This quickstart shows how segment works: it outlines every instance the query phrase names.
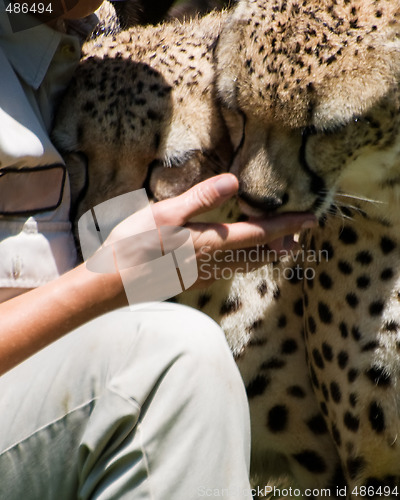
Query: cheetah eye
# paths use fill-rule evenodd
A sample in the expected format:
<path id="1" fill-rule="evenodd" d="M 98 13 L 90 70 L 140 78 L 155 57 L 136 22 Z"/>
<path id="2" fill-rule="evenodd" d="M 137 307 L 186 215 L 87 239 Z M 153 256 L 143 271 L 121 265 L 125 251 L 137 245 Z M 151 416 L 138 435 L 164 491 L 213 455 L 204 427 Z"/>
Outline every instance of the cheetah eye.
<path id="1" fill-rule="evenodd" d="M 327 124 L 323 129 L 318 131 L 318 133 L 322 133 L 326 136 L 332 135 L 339 134 L 346 130 L 349 126 L 353 125 L 357 126 L 366 125 L 371 126 L 372 122 L 370 118 L 362 116 L 356 116 L 349 122 L 343 123 Z"/>
<path id="2" fill-rule="evenodd" d="M 372 119 L 367 116 L 358 116 L 354 118 L 353 121 L 356 124 L 365 124 L 369 126 L 373 126 L 373 122 Z"/>
<path id="3" fill-rule="evenodd" d="M 177 151 L 168 152 L 160 162 L 162 166 L 171 168 L 172 167 L 183 167 L 187 162 L 191 160 L 200 152 L 196 149 L 191 150 Z"/>

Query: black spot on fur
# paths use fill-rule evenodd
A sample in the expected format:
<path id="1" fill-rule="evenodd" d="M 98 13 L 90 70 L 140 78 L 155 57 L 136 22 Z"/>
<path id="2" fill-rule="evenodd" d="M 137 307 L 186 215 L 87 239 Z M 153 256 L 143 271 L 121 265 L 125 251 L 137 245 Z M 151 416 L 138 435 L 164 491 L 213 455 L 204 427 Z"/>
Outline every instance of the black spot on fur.
<path id="1" fill-rule="evenodd" d="M 332 323 L 332 313 L 328 305 L 320 301 L 318 304 L 318 311 L 320 320 L 325 324 L 329 324 Z"/>
<path id="2" fill-rule="evenodd" d="M 288 418 L 288 411 L 285 405 L 277 405 L 269 410 L 267 424 L 270 431 L 274 433 L 281 432 L 285 430 L 287 426 Z"/>
<path id="3" fill-rule="evenodd" d="M 343 420 L 344 424 L 350 431 L 355 432 L 358 430 L 359 426 L 359 418 L 355 416 L 348 411 L 347 410 L 345 414 Z"/>
<path id="4" fill-rule="evenodd" d="M 294 268 L 288 269 L 288 273 L 289 277 L 287 281 L 289 281 L 289 283 L 294 285 L 298 284 L 301 280 L 301 273 L 298 272 L 298 268 L 297 270 L 295 266 Z M 290 271 L 290 275 L 289 273 Z"/>
<path id="5" fill-rule="evenodd" d="M 359 289 L 367 289 L 370 285 L 370 279 L 368 276 L 364 275 L 363 275 L 359 277 L 358 277 L 356 282 Z"/>
<path id="6" fill-rule="evenodd" d="M 376 341 L 372 341 L 368 342 L 363 346 L 361 350 L 362 352 L 366 352 L 374 350 L 379 346 L 379 343 Z"/>
<path id="7" fill-rule="evenodd" d="M 356 394 L 352 393 L 349 396 L 349 402 L 352 407 L 355 408 L 357 403 L 357 398 Z"/>
<path id="8" fill-rule="evenodd" d="M 314 348 L 312 352 L 313 358 L 315 363 L 318 368 L 323 369 L 324 367 L 324 362 L 322 357 L 320 353 L 317 349 Z"/>
<path id="9" fill-rule="evenodd" d="M 226 315 L 231 314 L 237 311 L 241 308 L 242 304 L 238 296 L 235 297 L 231 297 L 225 300 L 220 309 L 220 315 Z"/>
<path id="10" fill-rule="evenodd" d="M 276 301 L 277 300 L 280 298 L 281 292 L 279 287 L 276 287 L 276 288 L 273 293 L 273 297 Z"/>
<path id="11" fill-rule="evenodd" d="M 374 400 L 369 407 L 369 419 L 372 429 L 378 434 L 383 432 L 385 428 L 385 418 L 383 410 L 381 406 Z"/>
<path id="12" fill-rule="evenodd" d="M 342 338 L 347 338 L 349 334 L 348 331 L 347 325 L 343 322 L 342 321 L 339 325 L 339 327 Z"/>
<path id="13" fill-rule="evenodd" d="M 328 416 L 328 411 L 327 406 L 325 402 L 320 402 L 320 408 L 322 413 L 326 416 Z"/>
<path id="14" fill-rule="evenodd" d="M 391 239 L 387 237 L 382 237 L 381 239 L 380 246 L 382 251 L 385 255 L 393 251 L 396 247 L 396 243 Z"/>
<path id="15" fill-rule="evenodd" d="M 346 245 L 350 245 L 356 243 L 358 239 L 358 235 L 354 229 L 348 226 L 345 226 L 340 232 L 339 236 L 339 240 Z"/>
<path id="16" fill-rule="evenodd" d="M 338 264 L 338 268 L 341 273 L 345 275 L 348 275 L 352 273 L 353 269 L 351 265 L 347 262 L 342 260 L 339 260 Z"/>
<path id="17" fill-rule="evenodd" d="M 285 314 L 283 314 L 278 318 L 278 322 L 277 326 L 280 328 L 282 328 L 286 327 L 287 323 L 287 319 Z"/>
<path id="18" fill-rule="evenodd" d="M 297 385 L 292 386 L 288 387 L 287 392 L 287 394 L 293 397 L 301 399 L 305 398 L 306 394 L 303 388 Z"/>
<path id="19" fill-rule="evenodd" d="M 321 255 L 326 255 L 326 259 L 324 260 L 330 260 L 332 259 L 334 255 L 334 251 L 333 247 L 329 241 L 324 241 L 321 247 L 321 249 L 324 253 Z"/>
<path id="20" fill-rule="evenodd" d="M 268 288 L 267 287 L 267 282 L 264 280 L 263 280 L 258 284 L 257 289 L 258 292 L 261 297 L 264 297 L 267 292 Z"/>
<path id="21" fill-rule="evenodd" d="M 263 319 L 259 318 L 261 319 L 256 320 L 251 324 L 247 327 L 246 326 L 246 331 L 251 332 L 253 332 L 261 327 L 263 323 Z"/>
<path id="22" fill-rule="evenodd" d="M 276 358 L 271 358 L 270 360 L 266 361 L 261 364 L 260 369 L 265 370 L 278 369 L 282 368 L 286 365 L 286 361 Z"/>
<path id="23" fill-rule="evenodd" d="M 386 268 L 381 272 L 380 279 L 383 281 L 387 281 L 393 278 L 394 274 L 392 269 L 390 268 Z"/>
<path id="24" fill-rule="evenodd" d="M 353 457 L 355 458 L 350 458 L 348 459 L 346 464 L 347 468 L 350 478 L 354 480 L 361 473 L 362 469 L 365 465 L 365 460 L 361 457 Z"/>
<path id="25" fill-rule="evenodd" d="M 333 353 L 332 348 L 327 342 L 323 342 L 322 347 L 322 354 L 326 361 L 332 361 L 333 357 Z"/>
<path id="26" fill-rule="evenodd" d="M 341 400 L 342 396 L 339 385 L 335 382 L 331 382 L 330 387 L 330 391 L 332 398 L 332 399 L 335 403 L 339 403 Z"/>
<path id="27" fill-rule="evenodd" d="M 329 401 L 330 398 L 328 390 L 326 385 L 324 384 L 326 383 L 322 383 L 321 386 L 322 393 L 325 400 L 325 401 Z"/>
<path id="28" fill-rule="evenodd" d="M 314 451 L 310 450 L 305 450 L 297 454 L 293 454 L 293 458 L 303 467 L 307 470 L 312 473 L 324 473 L 327 468 L 323 458 Z"/>
<path id="29" fill-rule="evenodd" d="M 309 316 L 307 320 L 308 324 L 308 328 L 311 334 L 315 334 L 316 332 L 316 324 L 314 318 L 311 316 Z"/>
<path id="30" fill-rule="evenodd" d="M 352 292 L 347 294 L 346 295 L 346 301 L 349 306 L 354 309 L 355 308 L 358 306 L 359 300 L 356 294 Z"/>
<path id="31" fill-rule="evenodd" d="M 365 250 L 357 253 L 356 257 L 356 261 L 362 265 L 367 266 L 365 265 L 369 265 L 372 262 L 373 258 L 371 253 L 369 251 Z"/>
<path id="32" fill-rule="evenodd" d="M 312 417 L 306 421 L 307 426 L 308 426 L 312 433 L 316 434 L 317 435 L 321 435 L 327 433 L 328 431 L 326 423 L 322 415 L 319 414 Z"/>
<path id="33" fill-rule="evenodd" d="M 344 369 L 347 365 L 349 357 L 346 351 L 340 351 L 337 358 L 339 367 L 342 369 Z"/>
<path id="34" fill-rule="evenodd" d="M 203 308 L 210 302 L 211 298 L 211 294 L 207 293 L 203 293 L 199 296 L 198 301 L 198 308 L 201 309 Z"/>
<path id="35" fill-rule="evenodd" d="M 303 299 L 301 298 L 295 302 L 293 306 L 293 310 L 296 315 L 300 317 L 302 317 L 304 313 L 303 303 Z"/>
<path id="36" fill-rule="evenodd" d="M 331 278 L 327 273 L 323 272 L 321 272 L 321 274 L 319 276 L 319 281 L 323 289 L 324 288 L 326 290 L 331 289 L 333 285 L 333 282 Z"/>
<path id="37" fill-rule="evenodd" d="M 359 330 L 357 326 L 353 326 L 351 330 L 352 336 L 354 339 L 354 340 L 358 342 L 360 340 L 362 336 L 360 331 Z"/>
<path id="38" fill-rule="evenodd" d="M 385 322 L 383 326 L 383 328 L 385 331 L 392 332 L 396 332 L 399 330 L 400 326 L 396 321 L 392 320 L 391 321 Z"/>
<path id="39" fill-rule="evenodd" d="M 262 375 L 258 375 L 247 385 L 246 389 L 247 395 L 249 399 L 262 395 L 265 391 L 268 386 L 270 381 L 266 376 Z"/>
<path id="40" fill-rule="evenodd" d="M 369 312 L 371 316 L 377 316 L 382 314 L 384 307 L 384 302 L 383 302 L 379 300 L 371 303 L 369 307 Z"/>
<path id="41" fill-rule="evenodd" d="M 355 381 L 359 374 L 357 369 L 353 368 L 349 370 L 348 375 L 348 381 L 351 383 Z"/>
<path id="42" fill-rule="evenodd" d="M 377 386 L 382 387 L 388 387 L 391 383 L 391 379 L 390 375 L 386 372 L 385 372 L 384 368 L 376 365 L 375 365 L 365 372 L 366 376 L 371 380 L 371 382 Z"/>
<path id="43" fill-rule="evenodd" d="M 294 339 L 287 339 L 282 342 L 281 351 L 282 354 L 292 354 L 296 352 L 298 348 L 298 345 L 296 340 Z"/>

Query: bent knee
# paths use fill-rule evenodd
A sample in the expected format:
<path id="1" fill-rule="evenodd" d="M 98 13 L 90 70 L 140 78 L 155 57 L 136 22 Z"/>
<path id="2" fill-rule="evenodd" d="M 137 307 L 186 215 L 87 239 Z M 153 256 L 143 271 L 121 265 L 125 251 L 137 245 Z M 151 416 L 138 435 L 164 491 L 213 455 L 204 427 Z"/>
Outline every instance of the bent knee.
<path id="1" fill-rule="evenodd" d="M 217 360 L 224 362 L 225 360 L 232 361 L 232 355 L 230 351 L 224 334 L 220 326 L 213 320 L 203 313 L 190 307 L 178 304 L 172 304 L 173 308 L 164 314 L 164 319 L 166 322 L 163 326 L 163 333 L 168 339 L 168 341 L 181 348 L 181 354 L 188 354 L 199 362 L 203 361 L 206 362 Z"/>

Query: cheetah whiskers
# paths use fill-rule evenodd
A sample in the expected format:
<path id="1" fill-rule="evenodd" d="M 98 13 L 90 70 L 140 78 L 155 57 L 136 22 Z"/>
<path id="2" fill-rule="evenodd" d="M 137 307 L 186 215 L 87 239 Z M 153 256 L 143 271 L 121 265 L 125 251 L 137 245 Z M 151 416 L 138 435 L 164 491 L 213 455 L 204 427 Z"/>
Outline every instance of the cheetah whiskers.
<path id="1" fill-rule="evenodd" d="M 341 192 L 335 193 L 335 197 L 342 197 L 352 199 L 359 201 L 366 202 L 374 204 L 383 204 L 384 202 L 380 200 L 368 198 L 353 194 Z M 346 205 L 349 206 L 350 208 L 350 205 Z"/>

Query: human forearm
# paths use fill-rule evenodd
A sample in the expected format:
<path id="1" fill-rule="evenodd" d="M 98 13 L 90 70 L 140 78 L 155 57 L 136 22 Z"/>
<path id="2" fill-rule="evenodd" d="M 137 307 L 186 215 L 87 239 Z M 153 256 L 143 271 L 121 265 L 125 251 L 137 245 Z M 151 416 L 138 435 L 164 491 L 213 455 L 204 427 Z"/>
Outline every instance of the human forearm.
<path id="1" fill-rule="evenodd" d="M 81 265 L 58 279 L 6 302 L 0 304 L 0 374 L 2 374 L 47 345 L 88 321 L 103 313 L 123 305 L 126 299 L 119 274 L 99 274 L 88 271 L 85 266 Z"/>
<path id="2" fill-rule="evenodd" d="M 99 252 L 89 259 L 90 267 L 100 270 L 111 269 L 109 259 L 116 265 L 121 264 L 124 277 L 124 284 L 118 272 L 91 272 L 84 264 L 50 283 L 0 305 L 0 374 L 4 372 L 52 342 L 86 322 L 102 314 L 127 303 L 124 286 L 140 290 L 152 283 L 145 268 L 138 264 L 154 259 L 153 244 L 158 248 L 161 242 L 136 237 L 149 231 L 147 218 L 138 212 L 126 218 L 115 227 Z M 156 226 L 184 226 L 191 231 L 197 262 L 201 261 L 203 248 L 207 248 L 209 257 L 226 250 L 242 248 L 250 250 L 258 245 L 268 245 L 279 251 L 285 243 L 284 237 L 316 224 L 315 217 L 309 214 L 285 214 L 272 218 L 259 219 L 248 223 L 216 224 L 188 223 L 192 218 L 217 207 L 238 191 L 238 181 L 232 174 L 224 174 L 202 182 L 176 198 L 162 201 L 151 206 Z M 196 287 L 210 285 L 209 279 L 199 274 Z M 215 263 L 221 266 L 225 265 L 219 258 Z M 229 265 L 234 269 L 236 262 Z M 133 271 L 126 274 L 128 267 Z M 113 249 L 112 255 L 106 249 Z M 162 275 L 156 279 L 163 279 Z"/>

